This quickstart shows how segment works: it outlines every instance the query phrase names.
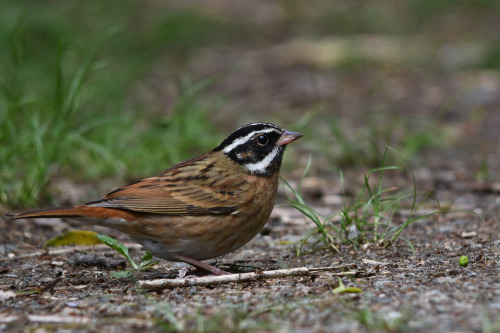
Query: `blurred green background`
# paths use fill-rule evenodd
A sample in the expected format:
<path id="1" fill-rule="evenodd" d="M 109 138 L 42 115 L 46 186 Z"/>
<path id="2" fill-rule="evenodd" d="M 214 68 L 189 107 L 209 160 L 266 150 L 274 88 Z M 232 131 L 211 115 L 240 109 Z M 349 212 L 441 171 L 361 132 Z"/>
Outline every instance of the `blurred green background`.
<path id="1" fill-rule="evenodd" d="M 500 34 L 498 30 L 500 2 L 495 0 L 313 1 L 284 0 L 278 1 L 91 1 L 79 2 L 55 1 L 1 0 L 0 5 L 0 204 L 9 209 L 50 204 L 64 204 L 93 199 L 124 182 L 152 175 L 186 158 L 212 149 L 236 127 L 252 121 L 268 121 L 306 134 L 305 138 L 286 154 L 285 174 L 296 175 L 312 152 L 314 173 L 323 176 L 340 169 L 377 166 L 387 143 L 417 164 L 444 169 L 457 162 L 471 180 L 496 180 L 499 174 L 497 135 L 500 82 Z"/>

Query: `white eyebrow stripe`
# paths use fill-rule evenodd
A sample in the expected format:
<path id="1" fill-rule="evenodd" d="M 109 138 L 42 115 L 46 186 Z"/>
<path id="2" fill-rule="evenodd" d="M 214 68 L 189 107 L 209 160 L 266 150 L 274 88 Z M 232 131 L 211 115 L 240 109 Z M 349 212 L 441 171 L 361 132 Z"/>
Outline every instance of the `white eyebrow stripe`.
<path id="1" fill-rule="evenodd" d="M 249 138 L 253 136 L 258 133 L 278 132 L 278 130 L 274 128 L 268 128 L 270 129 L 265 129 L 252 132 L 243 137 L 241 137 L 235 140 L 229 145 L 223 149 L 223 153 L 227 153 L 234 149 L 234 148 L 247 142 Z"/>
<path id="2" fill-rule="evenodd" d="M 251 172 L 265 172 L 265 171 L 269 165 L 274 159 L 278 154 L 281 148 L 277 146 L 273 148 L 273 149 L 264 159 L 260 161 L 255 163 L 246 164 L 243 166 Z"/>

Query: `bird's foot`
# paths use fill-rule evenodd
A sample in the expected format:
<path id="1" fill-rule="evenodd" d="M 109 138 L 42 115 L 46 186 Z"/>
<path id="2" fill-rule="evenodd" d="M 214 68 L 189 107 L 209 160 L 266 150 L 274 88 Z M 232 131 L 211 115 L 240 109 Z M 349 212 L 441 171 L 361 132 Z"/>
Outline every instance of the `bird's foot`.
<path id="1" fill-rule="evenodd" d="M 170 253 L 171 256 L 178 260 L 183 261 L 196 267 L 202 269 L 211 273 L 218 276 L 223 275 L 230 275 L 231 273 L 225 271 L 219 268 L 203 262 L 185 256 L 180 254 L 174 253 Z"/>

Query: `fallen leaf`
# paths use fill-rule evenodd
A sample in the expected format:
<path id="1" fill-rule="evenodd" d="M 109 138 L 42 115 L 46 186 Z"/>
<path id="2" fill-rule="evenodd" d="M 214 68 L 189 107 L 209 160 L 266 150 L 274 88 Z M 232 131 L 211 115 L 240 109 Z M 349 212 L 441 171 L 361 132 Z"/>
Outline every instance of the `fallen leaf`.
<path id="1" fill-rule="evenodd" d="M 359 288 L 355 287 L 345 287 L 340 277 L 339 278 L 339 287 L 338 287 L 333 290 L 332 291 L 333 294 L 344 293 L 359 293 L 363 291 Z"/>
<path id="2" fill-rule="evenodd" d="M 83 230 L 73 230 L 68 232 L 51 239 L 45 243 L 44 247 L 51 247 L 69 245 L 94 245 L 103 243 L 99 239 L 95 237 L 97 234 L 96 232 Z"/>

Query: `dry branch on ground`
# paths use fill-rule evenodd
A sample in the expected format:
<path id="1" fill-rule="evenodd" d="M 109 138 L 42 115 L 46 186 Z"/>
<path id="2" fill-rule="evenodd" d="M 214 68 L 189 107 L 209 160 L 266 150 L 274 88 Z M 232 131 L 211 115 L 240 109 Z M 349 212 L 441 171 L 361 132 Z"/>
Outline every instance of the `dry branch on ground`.
<path id="1" fill-rule="evenodd" d="M 311 268 L 305 267 L 286 269 L 275 270 L 247 273 L 243 273 L 218 276 L 212 276 L 189 278 L 146 280 L 138 281 L 139 286 L 146 289 L 151 290 L 182 287 L 199 286 L 204 286 L 231 283 L 238 283 L 259 280 L 298 276 L 308 276 L 319 275 L 325 272 L 330 272 L 346 266 L 327 267 Z M 348 272 L 329 273 L 330 275 L 337 276 L 352 276 L 357 274 L 357 271 L 346 271 Z"/>

